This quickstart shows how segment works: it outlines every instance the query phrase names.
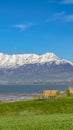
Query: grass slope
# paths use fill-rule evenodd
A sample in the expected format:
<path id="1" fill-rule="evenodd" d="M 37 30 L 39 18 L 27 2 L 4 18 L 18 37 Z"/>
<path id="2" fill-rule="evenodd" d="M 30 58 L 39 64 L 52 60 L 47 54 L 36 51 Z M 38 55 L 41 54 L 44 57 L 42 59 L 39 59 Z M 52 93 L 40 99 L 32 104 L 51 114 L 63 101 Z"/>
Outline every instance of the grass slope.
<path id="1" fill-rule="evenodd" d="M 1 103 L 0 106 L 0 115 L 13 114 L 18 114 L 20 112 L 27 111 L 29 112 L 33 112 L 37 114 L 53 114 L 58 113 L 56 114 L 61 113 L 73 113 L 73 97 L 67 97 L 63 98 L 54 100 L 40 100 L 26 101 L 20 102 L 6 103 Z"/>
<path id="2" fill-rule="evenodd" d="M 55 100 L 44 100 L 28 101 L 21 102 L 7 103 L 1 103 L 0 106 L 0 130 L 73 130 L 73 97 L 65 97 L 67 98 L 63 98 Z"/>

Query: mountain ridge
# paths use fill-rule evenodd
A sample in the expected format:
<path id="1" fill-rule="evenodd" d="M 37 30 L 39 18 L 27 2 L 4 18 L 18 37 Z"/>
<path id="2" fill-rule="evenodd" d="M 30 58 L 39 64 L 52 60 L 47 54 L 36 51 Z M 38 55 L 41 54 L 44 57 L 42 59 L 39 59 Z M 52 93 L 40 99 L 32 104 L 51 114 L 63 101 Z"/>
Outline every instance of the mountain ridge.
<path id="1" fill-rule="evenodd" d="M 39 64 L 48 63 L 55 62 L 57 64 L 61 64 L 62 63 L 63 64 L 68 63 L 72 65 L 73 67 L 73 62 L 72 62 L 68 60 L 62 59 L 57 56 L 53 53 L 49 52 L 51 53 L 46 53 L 42 55 L 30 54 L 15 54 L 11 55 L 0 53 L 0 67 L 3 67 L 1 68 L 6 67 L 16 67 L 21 66 L 27 64 L 34 64 L 38 63 Z"/>
<path id="2" fill-rule="evenodd" d="M 6 55 L 2 53 L 0 53 L 0 81 L 17 82 L 15 81 L 24 82 L 28 82 L 41 81 L 45 82 L 50 81 L 73 81 L 73 62 L 72 62 L 68 60 L 62 59 L 57 56 L 53 53 L 47 53 L 42 55 L 30 54 L 24 54 L 18 55 L 20 54 L 14 55 Z"/>

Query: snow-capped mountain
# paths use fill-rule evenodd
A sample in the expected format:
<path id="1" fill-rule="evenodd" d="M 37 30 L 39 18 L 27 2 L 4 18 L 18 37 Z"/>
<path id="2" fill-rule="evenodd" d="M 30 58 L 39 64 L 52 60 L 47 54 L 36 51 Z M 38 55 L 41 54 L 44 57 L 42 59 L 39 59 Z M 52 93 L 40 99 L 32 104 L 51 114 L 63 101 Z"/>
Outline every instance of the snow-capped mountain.
<path id="1" fill-rule="evenodd" d="M 73 78 L 73 62 L 66 60 L 60 58 L 55 55 L 56 54 L 51 53 L 47 53 L 42 55 L 30 54 L 23 54 L 9 55 L 1 53 L 0 54 L 0 81 L 23 81 L 21 82 L 25 81 L 29 82 L 30 81 L 42 81 L 59 80 L 71 80 L 72 82 Z"/>
<path id="2" fill-rule="evenodd" d="M 64 63 L 62 64 L 67 63 L 68 63 L 72 65 L 73 65 L 73 63 L 70 61 L 66 61 L 68 60 L 61 59 L 54 54 L 52 53 L 47 53 L 42 55 L 30 54 L 22 54 L 10 55 L 6 55 L 2 53 L 0 53 L 0 67 L 4 68 L 5 67 L 14 67 L 21 66 L 27 64 L 34 64 L 38 63 L 39 64 L 54 62 L 57 64 L 59 64 Z"/>

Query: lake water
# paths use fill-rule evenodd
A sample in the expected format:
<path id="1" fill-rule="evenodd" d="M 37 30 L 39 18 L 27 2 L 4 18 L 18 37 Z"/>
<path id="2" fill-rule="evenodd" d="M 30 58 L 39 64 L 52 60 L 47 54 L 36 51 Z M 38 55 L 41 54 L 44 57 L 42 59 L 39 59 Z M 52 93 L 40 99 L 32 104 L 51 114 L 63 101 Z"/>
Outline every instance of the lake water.
<path id="1" fill-rule="evenodd" d="M 53 89 L 56 90 L 54 89 L 64 91 L 65 90 L 70 86 L 68 85 L 50 85 L 46 84 L 48 85 L 44 84 L 46 85 L 0 85 L 0 94 L 36 94 L 37 93 L 38 94 L 43 92 L 43 90 L 46 90 L 51 89 L 49 90 Z"/>
<path id="2" fill-rule="evenodd" d="M 31 100 L 35 98 L 31 96 L 16 96 L 12 95 L 12 94 L 39 94 L 43 93 L 44 89 L 45 90 L 51 89 L 49 90 L 54 89 L 55 90 L 59 90 L 63 91 L 68 89 L 69 85 L 48 85 L 44 84 L 46 85 L 0 85 L 0 100 L 3 101 L 7 101 L 5 102 L 12 101 L 27 100 Z M 5 94 L 11 94 L 11 95 L 11 96 L 9 95 L 6 96 Z"/>

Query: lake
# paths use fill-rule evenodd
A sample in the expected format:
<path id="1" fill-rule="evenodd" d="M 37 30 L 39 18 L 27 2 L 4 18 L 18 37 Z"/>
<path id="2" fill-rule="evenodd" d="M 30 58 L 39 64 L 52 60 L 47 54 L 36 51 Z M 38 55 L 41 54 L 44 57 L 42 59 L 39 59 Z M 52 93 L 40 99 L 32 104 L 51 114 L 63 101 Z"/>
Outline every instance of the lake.
<path id="1" fill-rule="evenodd" d="M 48 85 L 50 84 L 45 85 L 47 84 L 43 85 L 38 84 L 40 85 L 35 84 L 37 85 L 0 85 L 0 94 L 40 94 L 44 91 L 42 90 L 46 90 L 51 89 L 49 90 L 53 89 L 56 90 L 54 89 L 59 90 L 63 91 L 68 89 L 69 85 Z"/>
<path id="2" fill-rule="evenodd" d="M 9 102 L 13 101 L 11 102 L 15 101 L 26 100 L 31 100 L 35 98 L 32 96 L 19 96 L 19 94 L 39 94 L 43 93 L 44 89 L 45 90 L 51 89 L 50 90 L 52 89 L 57 90 L 55 89 L 63 91 L 68 89 L 69 85 L 47 85 L 49 84 L 45 85 L 47 84 L 43 85 L 39 85 L 35 84 L 37 85 L 0 85 L 0 101 L 5 102 Z M 10 95 L 5 95 L 5 94 L 9 94 Z M 18 95 L 13 95 L 16 94 Z"/>

